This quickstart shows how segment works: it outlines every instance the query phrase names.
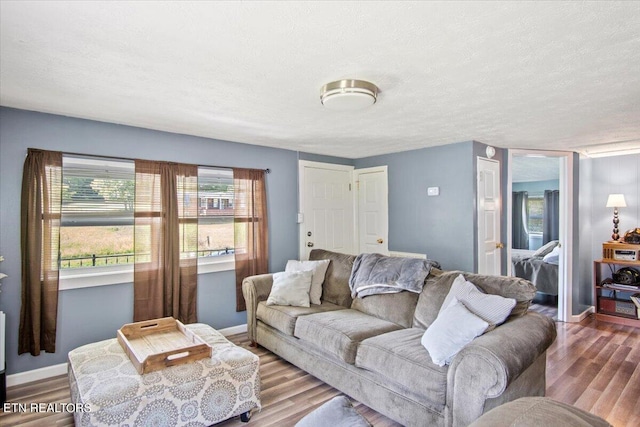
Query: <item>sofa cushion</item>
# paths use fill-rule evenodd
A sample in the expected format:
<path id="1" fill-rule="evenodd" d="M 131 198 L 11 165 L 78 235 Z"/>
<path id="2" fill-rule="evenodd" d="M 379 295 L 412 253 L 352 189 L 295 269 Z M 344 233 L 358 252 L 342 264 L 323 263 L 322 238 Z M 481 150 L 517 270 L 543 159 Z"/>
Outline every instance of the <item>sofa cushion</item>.
<path id="1" fill-rule="evenodd" d="M 414 313 L 419 294 L 406 291 L 399 293 L 372 295 L 361 298 L 355 298 L 351 304 L 351 308 L 381 319 L 390 321 L 406 328 L 411 327 Z"/>
<path id="2" fill-rule="evenodd" d="M 290 306 L 268 305 L 263 301 L 258 304 L 256 314 L 256 318 L 268 325 L 288 335 L 293 336 L 296 320 L 300 316 L 316 313 L 339 310 L 343 310 L 346 308 L 331 303 L 325 302 L 319 305 L 311 304 L 310 307 L 298 307 Z"/>
<path id="3" fill-rule="evenodd" d="M 309 260 L 321 260 L 325 259 L 330 260 L 325 276 L 322 293 L 322 300 L 346 307 L 350 307 L 352 300 L 349 285 L 349 280 L 354 262 L 355 256 L 328 251 L 320 249 L 315 249 L 310 252 Z"/>
<path id="4" fill-rule="evenodd" d="M 476 285 L 479 289 L 488 294 L 492 294 L 515 299 L 516 304 L 508 318 L 518 317 L 525 314 L 536 292 L 536 287 L 530 282 L 521 278 L 502 276 L 487 276 L 455 271 L 442 271 L 433 269 L 427 278 L 423 290 L 418 299 L 413 320 L 413 327 L 428 328 L 434 321 L 454 281 L 461 273 L 466 280 Z"/>
<path id="5" fill-rule="evenodd" d="M 391 322 L 373 317 L 353 309 L 347 309 L 332 312 L 312 314 L 299 317 L 295 325 L 294 336 L 309 343 L 347 363 L 354 364 L 358 345 L 365 339 L 388 332 L 400 329 L 399 325 Z"/>
<path id="6" fill-rule="evenodd" d="M 383 334 L 364 340 L 358 348 L 355 365 L 357 367 L 369 370 L 381 375 L 386 385 L 401 394 L 405 394 L 418 401 L 426 401 L 440 413 L 444 408 L 446 397 L 448 366 L 441 367 L 433 363 L 429 354 L 421 344 L 421 340 L 424 330 L 417 328 L 409 328 Z"/>

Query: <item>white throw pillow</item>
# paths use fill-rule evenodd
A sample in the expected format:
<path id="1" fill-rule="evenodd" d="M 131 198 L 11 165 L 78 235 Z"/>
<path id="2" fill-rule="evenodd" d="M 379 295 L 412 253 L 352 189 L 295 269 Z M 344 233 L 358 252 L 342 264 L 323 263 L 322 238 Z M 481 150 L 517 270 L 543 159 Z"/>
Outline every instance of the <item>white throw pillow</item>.
<path id="1" fill-rule="evenodd" d="M 454 296 L 447 308 L 443 310 L 425 332 L 422 337 L 421 342 L 430 354 L 433 362 L 439 366 L 443 366 L 450 363 L 451 361 L 459 351 L 476 337 L 480 335 L 488 328 L 489 324 L 468 310 L 462 302 L 458 301 Z"/>
<path id="2" fill-rule="evenodd" d="M 300 272 L 281 272 L 273 274 L 273 285 L 266 303 L 268 305 L 283 305 L 292 306 L 309 307 L 309 292 L 311 285 L 312 275 L 312 271 L 302 271 Z"/>
<path id="3" fill-rule="evenodd" d="M 559 264 L 560 248 L 559 246 L 556 246 L 551 252 L 543 257 L 543 262 L 550 264 L 554 264 L 557 265 Z"/>
<path id="4" fill-rule="evenodd" d="M 463 303 L 468 310 L 480 317 L 492 325 L 499 325 L 508 317 L 516 304 L 516 300 L 512 298 L 506 298 L 501 296 L 482 293 L 474 284 L 466 280 L 461 273 L 454 281 L 450 290 L 440 310 L 439 314 L 448 306 L 453 298 L 456 298 Z"/>
<path id="5" fill-rule="evenodd" d="M 310 292 L 310 304 L 321 304 L 322 286 L 324 282 L 326 273 L 330 260 L 306 261 L 289 260 L 285 268 L 285 272 L 304 271 L 312 271 L 313 274 Z"/>

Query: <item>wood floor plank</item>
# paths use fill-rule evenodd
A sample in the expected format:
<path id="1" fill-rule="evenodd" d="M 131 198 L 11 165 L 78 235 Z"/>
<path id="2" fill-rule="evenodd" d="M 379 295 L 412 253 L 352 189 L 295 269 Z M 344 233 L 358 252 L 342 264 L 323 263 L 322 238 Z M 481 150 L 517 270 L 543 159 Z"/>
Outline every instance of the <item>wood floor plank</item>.
<path id="1" fill-rule="evenodd" d="M 556 322 L 558 337 L 548 351 L 547 374 L 547 396 L 603 417 L 616 427 L 637 427 L 640 423 L 640 359 L 640 329 L 598 321 L 591 317 L 578 324 Z M 253 352 L 260 357 L 260 368 L 263 408 L 261 412 L 255 411 L 249 424 L 242 423 L 238 418 L 219 423 L 216 427 L 281 427 L 292 426 L 305 415 L 340 393 L 340 392 L 261 347 L 251 349 L 246 333 L 228 337 L 236 344 Z M 8 393 L 9 402 L 28 404 L 32 402 L 44 403 L 70 402 L 69 389 L 66 374 L 43 381 L 9 388 Z M 31 413 L 16 413 L 9 412 L 0 414 L 0 425 L 30 427 L 50 426 L 63 427 L 73 426 L 73 416 L 69 414 Z M 377 427 L 399 427 L 400 425 L 357 401 L 353 401 L 355 409 Z"/>

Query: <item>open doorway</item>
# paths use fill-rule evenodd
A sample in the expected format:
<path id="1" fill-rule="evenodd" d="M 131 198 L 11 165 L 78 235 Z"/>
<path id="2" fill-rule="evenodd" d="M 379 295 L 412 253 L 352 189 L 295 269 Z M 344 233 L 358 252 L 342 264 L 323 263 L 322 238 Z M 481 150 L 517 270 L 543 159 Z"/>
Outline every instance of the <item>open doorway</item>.
<path id="1" fill-rule="evenodd" d="M 538 310 L 560 321 L 568 321 L 572 320 L 571 293 L 572 282 L 571 274 L 572 218 L 568 213 L 572 211 L 573 191 L 571 153 L 542 151 L 510 150 L 509 155 L 507 203 L 507 231 L 508 275 L 522 277 L 536 284 L 538 292 L 534 301 Z"/>
<path id="2" fill-rule="evenodd" d="M 511 251 L 511 275 L 529 280 L 536 285 L 537 294 L 533 302 L 541 311 L 557 319 L 558 298 L 559 247 L 559 216 L 560 172 L 559 159 L 555 157 L 533 157 L 526 155 L 513 155 L 512 160 L 512 228 Z"/>

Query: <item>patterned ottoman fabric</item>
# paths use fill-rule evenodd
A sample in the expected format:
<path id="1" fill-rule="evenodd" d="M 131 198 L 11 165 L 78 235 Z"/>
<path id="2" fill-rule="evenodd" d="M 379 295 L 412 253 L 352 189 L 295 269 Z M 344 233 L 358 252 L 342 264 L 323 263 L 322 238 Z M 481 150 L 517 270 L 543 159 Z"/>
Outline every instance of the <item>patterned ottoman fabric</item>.
<path id="1" fill-rule="evenodd" d="M 146 374 L 140 376 L 115 338 L 86 345 L 69 352 L 68 371 L 72 403 L 83 404 L 88 412 L 76 412 L 74 416 L 76 427 L 85 426 L 208 426 L 260 407 L 260 396 L 259 357 L 233 344 L 217 331 L 205 324 L 192 324 L 186 326 L 212 346 L 212 357 Z"/>

